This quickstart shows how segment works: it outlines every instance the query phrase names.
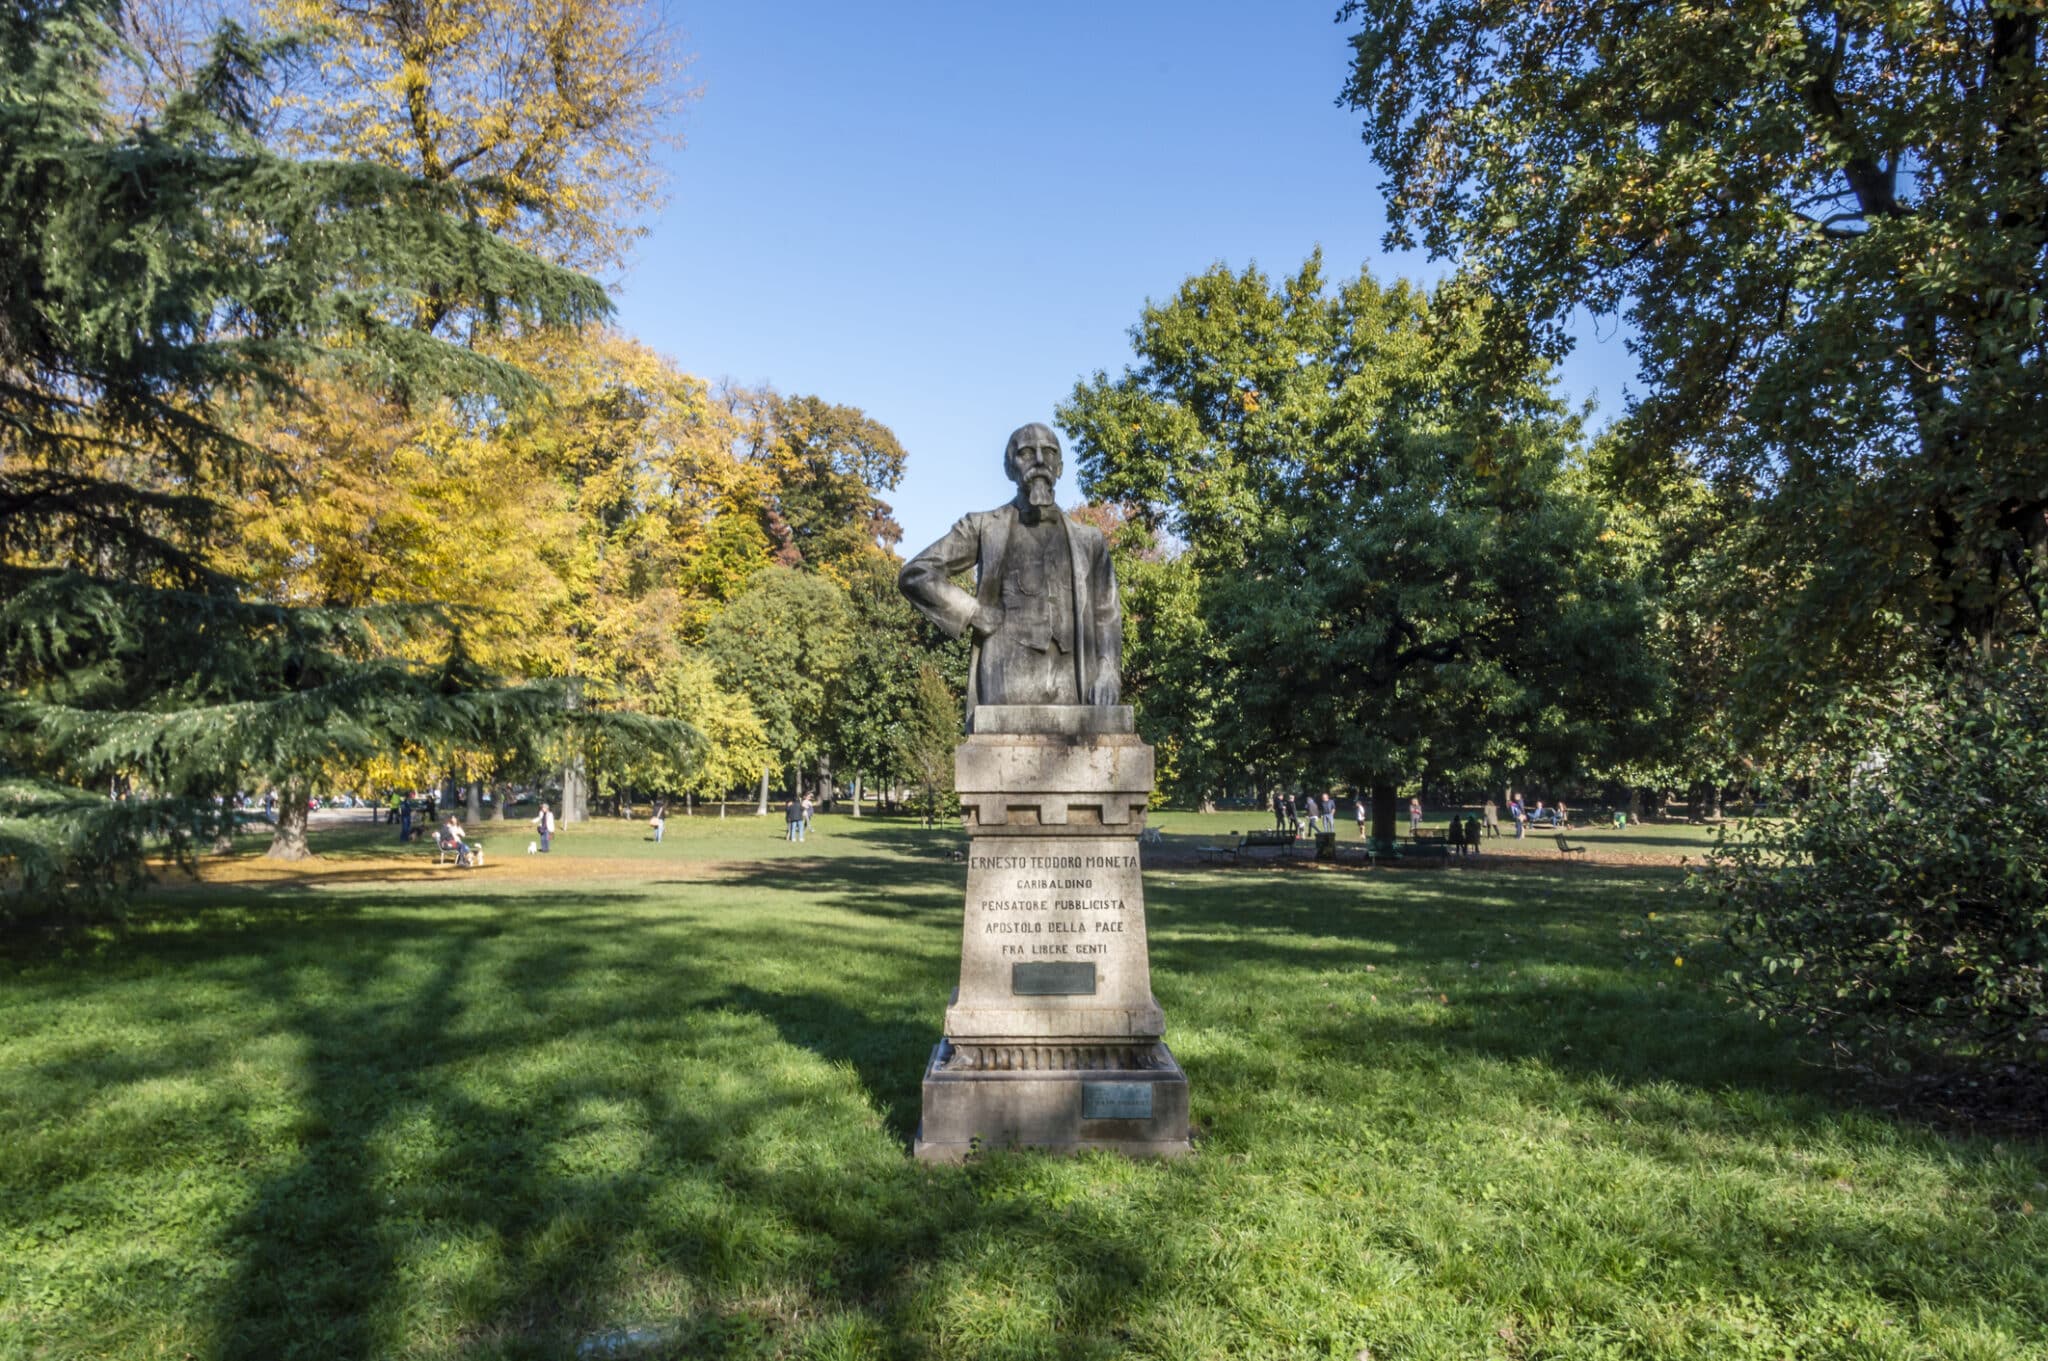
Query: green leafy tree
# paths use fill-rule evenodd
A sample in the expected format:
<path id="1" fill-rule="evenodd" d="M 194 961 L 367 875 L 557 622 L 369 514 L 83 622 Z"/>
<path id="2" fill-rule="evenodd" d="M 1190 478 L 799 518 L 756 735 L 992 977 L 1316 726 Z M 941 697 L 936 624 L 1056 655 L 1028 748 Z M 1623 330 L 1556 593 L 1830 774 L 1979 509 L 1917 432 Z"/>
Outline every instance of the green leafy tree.
<path id="1" fill-rule="evenodd" d="M 701 744 L 687 762 L 678 762 L 657 774 L 655 783 L 720 800 L 720 817 L 725 817 L 725 799 L 734 789 L 750 783 L 774 758 L 762 725 L 745 696 L 720 686 L 714 666 L 705 658 L 692 653 L 664 671 L 656 687 L 655 712 L 686 721 L 702 738 Z"/>
<path id="2" fill-rule="evenodd" d="M 457 647 L 436 663 L 394 661 L 371 645 L 382 632 L 440 627 L 419 613 L 376 616 L 256 603 L 200 553 L 220 517 L 218 494 L 262 482 L 274 472 L 234 431 L 238 408 L 260 399 L 290 400 L 296 375 L 330 364 L 413 391 L 457 390 L 512 399 L 531 385 L 505 364 L 387 321 L 394 300 L 440 281 L 478 301 L 479 324 L 573 322 L 603 314 L 608 302 L 595 282 L 546 265 L 481 229 L 462 191 L 379 166 L 276 157 L 255 136 L 267 53 L 232 25 L 223 27 L 189 87 L 154 101 L 146 123 L 109 112 L 107 70 L 127 60 L 112 0 L 75 0 L 13 9 L 0 18 L 10 97 L 0 103 L 0 228 L 10 244 L 0 275 L 0 757 L 7 810 L 0 879 L 20 902 L 108 892 L 134 879 L 144 847 L 159 837 L 176 853 L 219 824 L 212 800 L 278 758 L 359 760 L 366 746 L 398 738 L 495 743 L 505 727 L 554 720 L 559 700 L 537 691 L 492 696 Z M 147 797 L 109 804 L 101 791 L 126 789 Z"/>
<path id="3" fill-rule="evenodd" d="M 891 429 L 856 407 L 831 404 L 815 396 L 786 397 L 770 391 L 758 397 L 756 412 L 760 425 L 756 457 L 774 471 L 775 489 L 770 531 L 786 548 L 784 562 L 799 562 L 850 587 L 868 558 L 891 549 L 902 534 L 881 494 L 898 486 L 907 456 Z"/>
<path id="4" fill-rule="evenodd" d="M 936 666 L 947 681 L 964 689 L 967 651 L 965 641 L 949 639 L 905 601 L 897 585 L 900 564 L 893 556 L 874 551 L 857 560 L 847 592 L 852 622 L 852 647 L 836 692 L 829 721 L 831 750 L 836 762 L 858 780 L 901 772 L 899 732 L 917 704 L 918 679 L 922 666 Z"/>
<path id="5" fill-rule="evenodd" d="M 1703 872 L 1703 882 L 1725 914 L 1728 940 L 1739 962 L 1733 982 L 1760 1015 L 1821 1036 L 1842 1061 L 1886 1069 L 1931 1067 L 2041 1075 L 2048 1052 L 2048 840 L 2037 808 L 2048 773 L 2048 677 L 2038 659 L 2014 652 L 1997 666 L 1851 696 L 1832 711 L 1837 747 L 1794 816 L 1724 841 Z"/>
<path id="6" fill-rule="evenodd" d="M 893 736 L 897 763 L 920 786 L 926 821 L 934 821 L 957 806 L 954 800 L 954 755 L 963 735 L 964 690 L 956 690 L 939 667 L 927 662 L 918 667 L 910 702 Z"/>
<path id="7" fill-rule="evenodd" d="M 1768 0 L 1727 6 L 1503 5 L 1481 0 L 1353 0 L 1342 13 L 1359 23 L 1347 100 L 1366 115 L 1366 140 L 1389 177 L 1391 240 L 1460 259 L 1475 297 L 1514 298 L 1518 307 L 1485 310 L 1490 352 L 1511 368 L 1565 348 L 1572 309 L 1626 317 L 1647 389 L 1628 424 L 1633 460 L 1649 469 L 1687 458 L 1751 501 L 1763 528 L 1749 539 L 1774 616 L 1771 646 L 1756 651 L 1749 687 L 1810 708 L 1813 685 L 1868 679 L 1930 655 L 1941 666 L 2015 633 L 2038 635 L 2048 594 L 2048 335 L 2041 301 L 2048 296 L 2048 100 L 2041 7 L 1990 0 L 1945 5 Z"/>
<path id="8" fill-rule="evenodd" d="M 1079 386 L 1059 418 L 1076 436 L 1084 488 L 1184 543 L 1205 643 L 1216 661 L 1202 747 L 1245 763 L 1374 786 L 1377 822 L 1390 820 L 1394 785 L 1424 774 L 1471 782 L 1503 768 L 1567 775 L 1621 732 L 1650 680 L 1641 592 L 1600 545 L 1596 508 L 1561 481 L 1576 432 L 1532 374 L 1507 391 L 1474 381 L 1475 328 L 1446 324 L 1423 292 L 1362 277 L 1331 289 L 1316 259 L 1276 286 L 1253 268 L 1238 275 L 1219 267 L 1187 281 L 1168 303 L 1147 308 L 1132 335 L 1139 362 L 1115 380 L 1102 373 Z"/>
<path id="9" fill-rule="evenodd" d="M 854 649 L 853 622 L 844 591 L 828 578 L 786 567 L 762 570 L 711 622 L 703 645 L 722 686 L 746 697 L 763 727 L 770 749 L 786 766 L 800 767 L 816 759 L 828 741 L 827 723 L 837 690 Z M 763 767 L 764 812 L 768 771 Z"/>
<path id="10" fill-rule="evenodd" d="M 1650 642 L 1670 685 L 1645 740 L 1630 744 L 1599 772 L 1639 792 L 1645 788 L 1689 791 L 1694 811 L 1718 815 L 1721 791 L 1773 776 L 1791 776 L 1811 768 L 1819 736 L 1807 719 L 1825 708 L 1825 699 L 1811 687 L 1801 703 L 1788 705 L 1751 682 L 1760 669 L 1760 655 L 1778 644 L 1770 612 L 1769 575 L 1757 564 L 1768 555 L 1755 541 L 1766 525 L 1748 513 L 1747 499 L 1718 486 L 1691 467 L 1675 465 L 1653 478 L 1630 466 L 1627 422 L 1596 440 L 1589 459 L 1588 480 L 1603 509 L 1610 549 L 1647 580 L 1656 619 Z"/>

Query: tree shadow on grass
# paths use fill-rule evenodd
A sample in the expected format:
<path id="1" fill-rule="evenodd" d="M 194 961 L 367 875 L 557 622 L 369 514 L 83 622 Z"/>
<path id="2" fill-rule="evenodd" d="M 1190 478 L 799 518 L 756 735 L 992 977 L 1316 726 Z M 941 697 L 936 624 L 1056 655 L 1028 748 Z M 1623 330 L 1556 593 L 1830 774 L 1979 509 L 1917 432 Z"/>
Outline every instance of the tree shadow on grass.
<path id="1" fill-rule="evenodd" d="M 650 1321 L 690 1354 L 750 1354 L 821 1310 L 868 1319 L 890 1353 L 905 1351 L 886 1321 L 929 1270 L 993 1233 L 1039 1245 L 1033 1268 L 1058 1277 L 1063 1327 L 1082 1337 L 1108 1335 L 1156 1286 L 1154 1267 L 1129 1226 L 1086 1207 L 1048 1208 L 983 1190 L 1017 1170 L 928 1171 L 901 1153 L 932 1028 L 898 1000 L 858 1003 L 828 984 L 779 990 L 732 979 L 733 962 L 769 958 L 788 934 L 772 928 L 704 955 L 669 957 L 674 931 L 564 895 L 532 894 L 497 906 L 518 919 L 427 922 L 366 900 L 344 901 L 322 922 L 277 916 L 290 955 L 320 965 L 269 970 L 252 979 L 275 1022 L 304 1046 L 294 1153 L 260 1180 L 224 1240 L 239 1265 L 218 1296 L 214 1334 L 221 1354 L 236 1358 L 385 1356 L 452 1329 L 478 1354 L 565 1355 L 579 1337 Z M 778 1044 L 853 1068 L 857 1081 L 820 1083 L 816 1062 L 778 1057 Z M 647 1277 L 671 1282 L 660 1318 L 632 1300 Z M 577 913 L 576 936 L 540 929 L 557 910 Z M 1062 1354 L 1057 1333 L 1047 1333 L 1042 1354 Z"/>
<path id="2" fill-rule="evenodd" d="M 938 1042 L 939 1030 L 926 1015 L 932 1008 L 878 999 L 867 1006 L 856 1006 L 836 997 L 817 993 L 764 991 L 741 983 L 728 990 L 721 1003 L 771 1020 L 784 1043 L 814 1052 L 829 1062 L 851 1065 L 869 1099 L 878 1106 L 896 1143 L 907 1153 L 920 1120 L 923 1064 L 914 1060 Z"/>
<path id="3" fill-rule="evenodd" d="M 214 1299 L 216 1348 L 227 1357 L 370 1357 L 408 1349 L 557 1357 L 609 1327 L 673 1323 L 670 1352 L 713 1356 L 774 1350 L 821 1317 L 860 1321 L 885 1354 L 911 1354 L 938 1298 L 997 1300 L 987 1274 L 1019 1263 L 1060 1302 L 1043 1323 L 1021 1322 L 1020 1352 L 1094 1354 L 1174 1283 L 1169 1237 L 1086 1197 L 1051 1204 L 1030 1156 L 935 1172 L 904 1157 L 922 1070 L 958 960 L 959 870 L 880 856 L 736 866 L 661 903 L 641 892 L 533 891 L 423 896 L 258 889 L 121 943 L 111 963 L 136 985 L 209 970 L 250 999 L 252 1025 L 293 1040 L 301 1057 L 286 1143 L 225 1149 L 257 1171 L 221 1241 L 235 1265 Z M 1290 879 L 1285 899 L 1247 904 L 1239 877 L 1167 875 L 1152 885 L 1154 970 L 1166 989 L 1221 979 L 1281 1010 L 1252 1053 L 1222 1048 L 1190 1066 L 1198 1111 L 1220 1093 L 1268 1090 L 1283 1103 L 1327 1061 L 1385 1054 L 1458 1077 L 1457 1053 L 1553 1067 L 1588 1093 L 1617 1088 L 1648 1123 L 1668 1084 L 1786 1090 L 1783 1063 L 1696 998 L 1669 998 L 1586 943 L 1628 916 L 1626 897 L 1670 877 L 1612 874 L 1544 899 L 1523 881 Z M 1441 1013 L 1361 1013 L 1309 992 L 1309 979 L 1370 964 L 1463 985 Z M 1542 968 L 1602 970 L 1612 980 L 1586 989 L 1536 985 Z M 196 1071 L 233 1061 L 224 1041 L 172 1055 Z M 1900 1243 L 1873 1239 L 1854 1249 L 1876 1262 Z M 1252 1118 L 1229 1138 L 1281 1138 Z"/>

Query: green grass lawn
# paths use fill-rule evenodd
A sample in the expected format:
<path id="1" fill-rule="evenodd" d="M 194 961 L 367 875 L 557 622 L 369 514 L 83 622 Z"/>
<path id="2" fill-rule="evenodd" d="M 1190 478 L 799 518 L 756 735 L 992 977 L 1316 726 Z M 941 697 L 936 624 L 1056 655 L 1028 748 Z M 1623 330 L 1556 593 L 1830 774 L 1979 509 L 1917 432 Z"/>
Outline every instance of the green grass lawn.
<path id="1" fill-rule="evenodd" d="M 823 818 L 806 846 L 783 843 L 774 819 L 677 817 L 659 848 L 637 822 L 572 828 L 549 858 L 525 857 L 523 826 L 482 827 L 493 853 L 482 871 L 437 870 L 363 823 L 318 834 L 324 860 L 305 873 L 216 864 L 237 882 L 166 887 L 116 931 L 0 969 L 0 1357 L 1376 1357 L 2048 1357 L 2048 1148 L 1939 1134 L 1860 1105 L 1708 987 L 1715 953 L 1674 868 L 1706 835 L 1663 827 L 1587 835 L 1599 864 L 1565 873 L 1539 842 L 1445 872 L 1193 867 L 1181 852 L 1259 817 L 1163 815 L 1169 843 L 1147 875 L 1155 986 L 1191 1084 L 1199 1152 L 1174 1164 L 1001 1153 L 960 1169 L 910 1161 L 921 1071 L 955 978 L 963 869 L 945 854 L 961 838 L 878 819 Z"/>

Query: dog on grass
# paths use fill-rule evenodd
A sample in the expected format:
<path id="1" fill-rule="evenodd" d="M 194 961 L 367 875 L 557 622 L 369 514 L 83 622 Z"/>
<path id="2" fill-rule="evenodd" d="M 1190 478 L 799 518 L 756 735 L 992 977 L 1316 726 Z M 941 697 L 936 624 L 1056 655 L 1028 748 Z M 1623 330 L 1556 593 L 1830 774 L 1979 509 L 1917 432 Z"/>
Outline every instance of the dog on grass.
<path id="1" fill-rule="evenodd" d="M 526 853 L 530 855 L 538 853 L 538 843 L 535 841 L 530 841 L 526 849 Z"/>

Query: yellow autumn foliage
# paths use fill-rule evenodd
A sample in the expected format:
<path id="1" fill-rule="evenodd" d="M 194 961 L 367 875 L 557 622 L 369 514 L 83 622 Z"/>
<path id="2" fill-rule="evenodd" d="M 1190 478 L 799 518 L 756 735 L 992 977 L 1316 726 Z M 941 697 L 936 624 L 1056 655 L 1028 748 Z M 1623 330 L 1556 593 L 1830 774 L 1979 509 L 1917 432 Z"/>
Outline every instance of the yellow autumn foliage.
<path id="1" fill-rule="evenodd" d="M 260 0 L 259 13 L 274 28 L 314 33 L 312 74 L 281 89 L 276 110 L 287 144 L 305 154 L 368 160 L 403 168 L 433 182 L 463 182 L 478 196 L 488 227 L 556 262 L 587 269 L 614 265 L 640 229 L 635 219 L 660 198 L 659 148 L 678 142 L 673 119 L 692 93 L 681 80 L 685 64 L 657 5 L 629 0 Z"/>

